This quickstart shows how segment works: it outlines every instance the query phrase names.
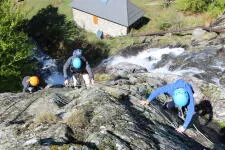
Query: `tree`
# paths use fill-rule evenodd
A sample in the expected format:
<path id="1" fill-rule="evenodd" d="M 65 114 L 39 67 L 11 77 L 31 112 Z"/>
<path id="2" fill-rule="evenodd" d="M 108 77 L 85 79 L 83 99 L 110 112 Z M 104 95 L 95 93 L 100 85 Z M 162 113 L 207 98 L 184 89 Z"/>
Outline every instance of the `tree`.
<path id="1" fill-rule="evenodd" d="M 27 67 L 29 66 L 27 62 L 28 58 L 31 56 L 31 52 L 32 46 L 28 41 L 28 36 L 21 30 L 20 30 L 24 20 L 23 14 L 20 13 L 18 9 L 11 0 L 1 0 L 0 3 L 0 82 L 1 80 L 0 92 L 7 91 L 17 91 L 20 86 L 21 79 L 24 74 L 28 70 Z"/>

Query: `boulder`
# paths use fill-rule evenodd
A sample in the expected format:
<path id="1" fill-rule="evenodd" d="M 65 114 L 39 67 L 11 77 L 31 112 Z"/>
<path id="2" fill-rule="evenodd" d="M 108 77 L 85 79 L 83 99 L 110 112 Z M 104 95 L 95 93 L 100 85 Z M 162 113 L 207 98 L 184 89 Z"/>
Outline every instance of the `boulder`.
<path id="1" fill-rule="evenodd" d="M 147 69 L 138 65 L 133 64 L 129 63 L 127 63 L 123 62 L 125 63 L 120 63 L 110 66 L 112 65 L 107 66 L 106 68 L 106 72 L 113 75 L 125 75 L 133 73 L 142 73 L 147 72 Z"/>
<path id="2" fill-rule="evenodd" d="M 178 76 L 148 73 L 128 74 L 126 79 L 118 79 L 119 81 L 98 83 L 93 87 L 88 89 L 84 88 L 77 89 L 67 88 L 52 88 L 41 90 L 32 94 L 28 94 L 20 93 L 16 94 L 12 93 L 6 93 L 0 94 L 0 113 L 0 149 L 51 149 L 55 148 L 60 149 L 156 149 L 195 149 L 214 148 L 225 149 L 224 145 L 219 141 L 220 135 L 216 132 L 214 128 L 199 125 L 198 129 L 207 128 L 206 131 L 210 129 L 211 133 L 203 132 L 206 136 L 213 137 L 207 140 L 194 128 L 190 127 L 186 132 L 187 136 L 178 133 L 174 128 L 177 124 L 183 123 L 175 114 L 167 112 L 161 108 L 160 101 L 168 101 L 167 97 L 160 97 L 158 102 L 156 99 L 150 106 L 143 106 L 139 104 L 140 99 L 145 99 L 151 91 L 158 87 L 171 82 L 181 77 Z M 184 79 L 193 84 L 194 89 L 199 96 L 211 96 L 213 107 L 223 110 L 223 101 L 215 102 L 224 98 L 224 89 L 214 85 L 207 83 L 196 78 L 186 77 Z M 214 109 L 215 120 L 219 118 L 224 119 L 224 113 Z"/>

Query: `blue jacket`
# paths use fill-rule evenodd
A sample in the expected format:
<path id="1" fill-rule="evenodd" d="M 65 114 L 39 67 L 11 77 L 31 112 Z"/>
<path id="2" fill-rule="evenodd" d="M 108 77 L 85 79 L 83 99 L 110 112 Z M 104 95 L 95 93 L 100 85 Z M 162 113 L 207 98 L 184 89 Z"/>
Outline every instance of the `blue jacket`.
<path id="1" fill-rule="evenodd" d="M 151 101 L 157 97 L 158 95 L 166 93 L 170 95 L 172 97 L 174 90 L 176 90 L 178 88 L 182 88 L 186 90 L 189 96 L 189 101 L 187 105 L 187 112 L 185 120 L 183 126 L 186 129 L 190 122 L 191 122 L 192 116 L 193 116 L 195 112 L 194 107 L 194 100 L 193 96 L 194 92 L 192 86 L 188 83 L 185 81 L 181 79 L 180 79 L 175 82 L 170 84 L 168 84 L 166 85 L 156 89 L 155 91 L 151 93 L 147 100 L 150 101 Z"/>

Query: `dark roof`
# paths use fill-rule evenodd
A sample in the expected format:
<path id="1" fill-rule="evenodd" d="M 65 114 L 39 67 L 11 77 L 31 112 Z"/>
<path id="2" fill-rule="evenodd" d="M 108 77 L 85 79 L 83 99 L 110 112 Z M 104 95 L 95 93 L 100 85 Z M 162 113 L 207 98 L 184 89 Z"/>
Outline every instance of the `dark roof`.
<path id="1" fill-rule="evenodd" d="M 140 18 L 144 15 L 144 13 L 141 9 L 137 7 L 133 4 L 128 1 L 130 0 L 73 0 L 73 2 L 69 5 L 74 8 L 99 17 L 125 26 L 129 26 L 131 25 Z"/>

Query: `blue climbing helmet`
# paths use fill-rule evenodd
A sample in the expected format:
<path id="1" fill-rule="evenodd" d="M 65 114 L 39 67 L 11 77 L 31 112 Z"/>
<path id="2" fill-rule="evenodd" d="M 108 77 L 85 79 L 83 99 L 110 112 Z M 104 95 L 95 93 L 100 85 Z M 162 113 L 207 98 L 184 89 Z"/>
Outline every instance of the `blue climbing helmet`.
<path id="1" fill-rule="evenodd" d="M 78 57 L 74 58 L 72 60 L 72 66 L 77 69 L 80 69 L 82 65 L 82 62 L 80 58 Z"/>
<path id="2" fill-rule="evenodd" d="M 187 92 L 182 88 L 178 88 L 180 89 L 176 89 L 173 94 L 172 98 L 173 98 L 175 104 L 180 107 L 185 106 L 188 104 L 189 97 Z"/>
<path id="3" fill-rule="evenodd" d="M 82 56 L 82 50 L 78 49 L 76 49 L 73 51 L 73 55 L 78 57 Z"/>

